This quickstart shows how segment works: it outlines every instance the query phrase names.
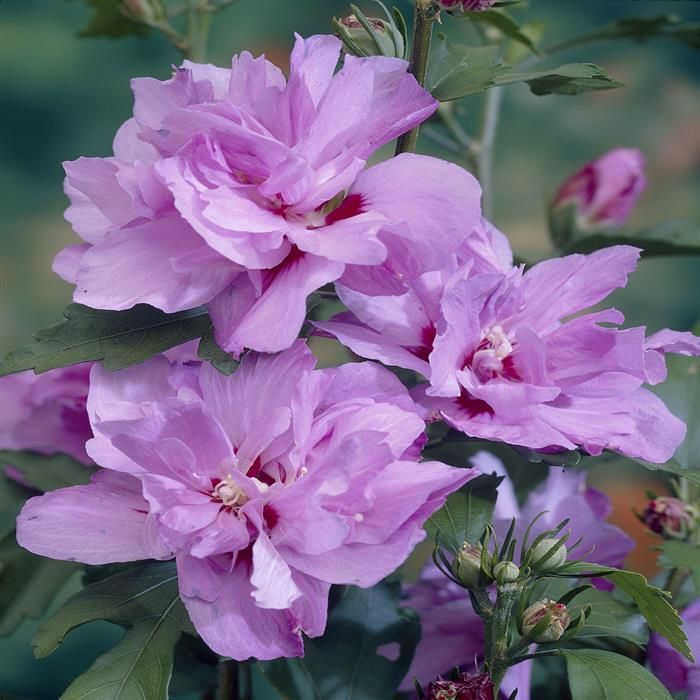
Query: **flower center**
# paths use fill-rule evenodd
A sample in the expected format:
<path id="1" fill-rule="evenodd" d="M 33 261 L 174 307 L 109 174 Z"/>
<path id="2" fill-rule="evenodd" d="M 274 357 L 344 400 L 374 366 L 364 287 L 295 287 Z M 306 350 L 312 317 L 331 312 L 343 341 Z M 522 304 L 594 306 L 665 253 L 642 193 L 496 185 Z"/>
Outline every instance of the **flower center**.
<path id="1" fill-rule="evenodd" d="M 514 349 L 504 330 L 499 324 L 487 330 L 469 364 L 472 370 L 481 381 L 487 381 L 497 376 L 505 376 L 509 378 L 516 378 L 517 374 L 512 365 L 512 354 Z"/>
<path id="2" fill-rule="evenodd" d="M 249 499 L 239 485 L 234 482 L 230 474 L 215 485 L 211 493 L 211 497 L 215 500 L 219 501 L 226 507 L 239 507 L 247 503 Z"/>

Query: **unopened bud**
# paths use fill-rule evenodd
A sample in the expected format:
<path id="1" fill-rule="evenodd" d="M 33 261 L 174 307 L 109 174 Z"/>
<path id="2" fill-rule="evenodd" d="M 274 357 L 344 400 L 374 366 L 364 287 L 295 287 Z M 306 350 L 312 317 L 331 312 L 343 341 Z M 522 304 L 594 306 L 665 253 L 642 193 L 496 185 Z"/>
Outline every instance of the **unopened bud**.
<path id="1" fill-rule="evenodd" d="M 496 581 L 500 584 L 512 583 L 516 581 L 520 574 L 520 569 L 515 563 L 508 561 L 502 561 L 495 565 L 493 571 L 493 575 Z"/>
<path id="2" fill-rule="evenodd" d="M 570 616 L 566 605 L 545 599 L 537 602 L 529 607 L 523 612 L 522 621 L 522 631 L 525 636 L 532 636 L 532 641 L 539 643 L 558 641 L 563 635 L 570 622 Z M 546 619 L 547 623 L 542 627 L 541 623 Z"/>
<path id="3" fill-rule="evenodd" d="M 121 0 L 120 5 L 121 12 L 130 19 L 137 21 L 154 22 L 160 21 L 166 18 L 167 12 L 162 0 Z"/>
<path id="4" fill-rule="evenodd" d="M 465 12 L 480 12 L 491 8 L 497 0 L 436 0 L 439 7 L 453 14 L 461 14 Z"/>
<path id="5" fill-rule="evenodd" d="M 366 18 L 370 28 L 371 34 L 356 15 L 352 14 L 334 22 L 335 26 L 347 52 L 354 55 L 363 56 L 376 56 L 380 55 L 399 58 L 404 58 L 405 51 L 404 40 L 397 27 L 384 19 L 372 17 Z"/>
<path id="6" fill-rule="evenodd" d="M 644 157 L 638 149 L 616 148 L 584 166 L 561 186 L 555 196 L 550 208 L 550 220 L 555 221 L 558 213 L 573 204 L 576 226 L 581 229 L 616 228 L 624 224 L 640 195 L 646 186 L 646 179 L 644 173 Z"/>
<path id="7" fill-rule="evenodd" d="M 568 552 L 565 545 L 561 544 L 551 556 L 547 557 L 548 553 L 561 541 L 553 538 L 546 538 L 537 543 L 533 548 L 531 552 L 531 556 L 530 565 L 533 570 L 540 572 L 550 571 L 563 565 L 566 561 Z"/>
<path id="8" fill-rule="evenodd" d="M 456 577 L 465 588 L 472 589 L 478 587 L 481 575 L 481 563 L 482 549 L 481 545 L 473 545 L 465 542 L 456 557 L 453 563 L 453 572 Z"/>
<path id="9" fill-rule="evenodd" d="M 674 539 L 685 539 L 697 529 L 700 518 L 700 513 L 696 507 L 677 498 L 671 497 L 659 497 L 650 501 L 641 515 L 642 522 L 653 532 L 664 537 Z"/>
<path id="10" fill-rule="evenodd" d="M 439 678 L 431 683 L 428 689 L 428 700 L 494 700 L 493 684 L 487 673 L 471 677 L 465 673 L 456 680 L 444 680 Z"/>

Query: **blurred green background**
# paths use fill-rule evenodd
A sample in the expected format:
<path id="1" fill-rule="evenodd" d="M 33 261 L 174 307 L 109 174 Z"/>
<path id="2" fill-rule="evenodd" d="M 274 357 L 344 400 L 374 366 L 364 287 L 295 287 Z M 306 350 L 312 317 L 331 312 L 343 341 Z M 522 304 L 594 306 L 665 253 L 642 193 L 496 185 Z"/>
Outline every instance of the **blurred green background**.
<path id="1" fill-rule="evenodd" d="M 130 77 L 143 75 L 167 78 L 180 55 L 158 34 L 142 39 L 78 39 L 75 34 L 88 23 L 89 9 L 79 0 L 0 0 L 0 205 L 4 221 L 0 240 L 0 354 L 27 341 L 33 331 L 58 320 L 72 290 L 50 271 L 53 255 L 76 238 L 61 216 L 66 204 L 62 192 L 62 161 L 85 155 L 109 156 L 112 135 L 131 112 Z M 508 88 L 495 158 L 496 224 L 509 235 L 518 254 L 533 261 L 550 253 L 545 223 L 545 201 L 561 180 L 588 160 L 617 145 L 641 147 L 648 160 L 649 187 L 633 215 L 631 225 L 641 227 L 671 219 L 700 220 L 700 53 L 667 40 L 642 45 L 624 42 L 582 48 L 551 60 L 558 63 L 581 60 L 598 63 L 628 86 L 624 89 L 572 97 L 534 97 L 524 85 Z M 233 53 L 246 48 L 284 65 L 296 31 L 304 35 L 330 31 L 330 16 L 347 14 L 347 3 L 340 0 L 242 0 L 216 18 L 210 45 L 210 61 L 225 66 Z M 0 641 L 0 697 L 57 698 L 69 680 L 90 664 L 118 632 L 98 625 L 73 636 L 53 657 L 38 663 L 32 660 L 29 646 L 33 625 L 26 625 L 14 639 Z M 700 269 L 697 258 L 645 260 L 629 286 L 613 300 L 633 324 L 688 329 L 699 315 Z M 671 12 L 700 22 L 700 2 L 657 0 L 531 0 L 523 15 L 547 24 L 547 37 L 562 38 L 578 34 L 622 15 L 653 15 Z M 617 498 L 617 518 L 635 529 L 628 511 L 644 484 L 631 489 L 628 482 Z M 457 41 L 468 36 L 467 23 L 447 20 L 444 27 Z M 463 102 L 466 122 L 479 110 L 479 97 Z M 429 139 L 421 140 L 421 151 L 436 153 Z M 356 0 L 366 12 L 372 13 L 373 2 Z M 410 10 L 408 0 L 395 0 L 402 9 Z M 637 566 L 648 566 L 649 558 L 638 558 Z"/>

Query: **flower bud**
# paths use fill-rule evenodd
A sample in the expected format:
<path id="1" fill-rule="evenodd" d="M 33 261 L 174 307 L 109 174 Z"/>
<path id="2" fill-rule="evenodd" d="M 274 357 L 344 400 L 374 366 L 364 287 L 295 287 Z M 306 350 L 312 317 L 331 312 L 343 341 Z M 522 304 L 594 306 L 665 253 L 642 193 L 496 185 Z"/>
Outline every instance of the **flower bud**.
<path id="1" fill-rule="evenodd" d="M 555 214 L 570 205 L 574 205 L 577 227 L 583 229 L 616 228 L 624 224 L 646 184 L 644 172 L 644 157 L 638 149 L 616 148 L 586 165 L 563 184 L 556 194 L 551 206 L 551 213 Z"/>
<path id="2" fill-rule="evenodd" d="M 165 19 L 167 15 L 165 7 L 162 0 L 121 0 L 121 13 L 134 21 L 156 22 Z"/>
<path id="3" fill-rule="evenodd" d="M 653 532 L 666 538 L 679 539 L 685 539 L 696 530 L 700 519 L 700 513 L 696 507 L 677 498 L 671 497 L 657 497 L 648 503 L 641 516 L 642 522 Z"/>
<path id="4" fill-rule="evenodd" d="M 428 696 L 427 700 L 493 700 L 494 696 L 493 684 L 487 673 L 470 677 L 468 674 L 464 673 L 456 680 L 444 680 L 439 678 L 431 683 L 428 689 Z"/>
<path id="5" fill-rule="evenodd" d="M 546 538 L 537 543 L 531 550 L 531 556 L 530 565 L 533 570 L 540 572 L 550 571 L 563 565 L 566 561 L 568 552 L 564 544 L 560 545 L 559 547 L 552 555 L 545 559 L 546 556 L 550 551 L 560 540 L 553 538 Z"/>
<path id="6" fill-rule="evenodd" d="M 339 20 L 335 20 L 335 24 L 338 34 L 344 45 L 344 49 L 352 55 L 365 56 L 375 56 L 380 55 L 399 58 L 404 58 L 405 48 L 403 38 L 397 27 L 383 19 L 372 17 L 366 17 L 372 31 L 371 35 L 356 16 L 352 14 Z"/>
<path id="7" fill-rule="evenodd" d="M 481 545 L 473 545 L 465 542 L 456 557 L 453 563 L 453 573 L 463 586 L 469 589 L 476 588 L 479 584 L 481 573 L 481 563 L 482 549 Z"/>
<path id="8" fill-rule="evenodd" d="M 493 571 L 493 576 L 499 584 L 513 583 L 517 580 L 520 574 L 520 570 L 518 566 L 512 562 L 508 561 L 502 561 L 495 565 Z"/>
<path id="9" fill-rule="evenodd" d="M 480 12 L 491 8 L 497 0 L 436 0 L 439 7 L 453 14 L 460 14 L 466 12 Z"/>
<path id="10" fill-rule="evenodd" d="M 525 636 L 530 636 L 537 625 L 547 618 L 548 622 L 544 628 L 536 631 L 533 641 L 539 643 L 552 642 L 560 639 L 570 623 L 570 616 L 566 605 L 545 599 L 534 603 L 523 612 L 522 621 L 522 631 Z"/>

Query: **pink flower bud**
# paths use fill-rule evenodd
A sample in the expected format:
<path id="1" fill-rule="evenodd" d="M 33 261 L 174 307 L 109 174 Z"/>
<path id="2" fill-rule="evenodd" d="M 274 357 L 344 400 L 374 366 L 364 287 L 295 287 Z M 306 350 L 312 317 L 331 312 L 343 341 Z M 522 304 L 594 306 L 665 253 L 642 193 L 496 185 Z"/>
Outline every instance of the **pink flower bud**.
<path id="1" fill-rule="evenodd" d="M 518 578 L 520 574 L 520 570 L 518 566 L 512 562 L 508 561 L 502 561 L 495 565 L 493 571 L 493 576 L 499 584 L 506 584 L 515 582 Z"/>
<path id="2" fill-rule="evenodd" d="M 537 631 L 532 640 L 538 643 L 552 642 L 560 639 L 571 621 L 566 605 L 549 600 L 544 599 L 530 606 L 523 612 L 522 621 L 522 628 L 524 636 L 529 636 L 541 621 L 548 617 L 549 622 L 545 629 Z"/>
<path id="3" fill-rule="evenodd" d="M 380 55 L 399 58 L 403 58 L 405 49 L 403 37 L 395 26 L 381 18 L 366 17 L 374 34 L 374 39 L 355 15 L 351 14 L 335 22 L 339 37 L 343 41 L 345 50 L 351 54 L 361 56 L 375 56 Z"/>
<path id="4" fill-rule="evenodd" d="M 677 498 L 671 497 L 658 497 L 648 503 L 641 516 L 642 522 L 653 532 L 664 537 L 678 539 L 684 539 L 697 528 L 700 515 L 697 508 Z"/>
<path id="5" fill-rule="evenodd" d="M 473 545 L 465 542 L 456 557 L 453 563 L 453 572 L 462 585 L 469 589 L 476 588 L 479 583 L 481 575 L 481 563 L 482 549 L 481 545 Z"/>
<path id="6" fill-rule="evenodd" d="M 428 689 L 428 700 L 494 700 L 493 685 L 488 675 L 484 674 L 473 676 L 464 673 L 456 680 L 452 681 L 439 678 L 431 683 Z"/>
<path id="7" fill-rule="evenodd" d="M 565 182 L 558 191 L 553 201 L 553 208 L 557 209 L 571 204 L 575 205 L 578 225 L 583 228 L 619 227 L 626 221 L 638 198 L 647 185 L 644 173 L 644 157 L 638 149 L 616 148 L 588 164 Z"/>
<path id="8" fill-rule="evenodd" d="M 466 12 L 478 12 L 486 10 L 490 8 L 495 4 L 496 0 L 437 0 L 438 5 L 443 9 L 453 13 Z"/>

